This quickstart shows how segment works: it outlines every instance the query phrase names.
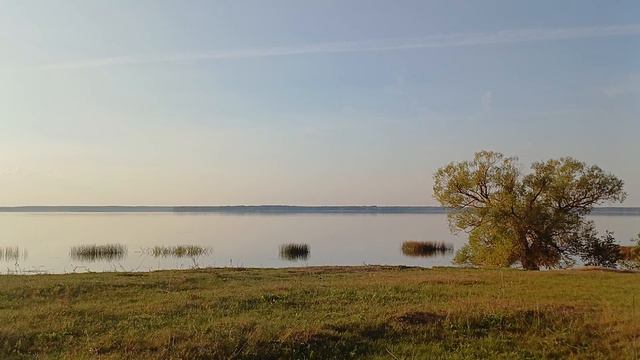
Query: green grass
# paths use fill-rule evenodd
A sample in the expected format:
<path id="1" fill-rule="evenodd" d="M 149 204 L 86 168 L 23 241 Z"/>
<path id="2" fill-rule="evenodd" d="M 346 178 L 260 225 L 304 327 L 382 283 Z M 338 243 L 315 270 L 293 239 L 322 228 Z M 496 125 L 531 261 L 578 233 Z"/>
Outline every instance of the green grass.
<path id="1" fill-rule="evenodd" d="M 247 269 L 217 269 L 151 272 L 18 276 L 0 276 L 0 359 L 60 358 L 65 359 L 228 359 L 332 359 L 360 358 L 381 359 L 474 359 L 478 358 L 521 359 L 545 358 L 606 359 L 632 359 L 640 353 L 640 274 L 596 271 L 567 271 L 527 272 L 516 270 L 433 269 L 374 267 L 343 268 Z"/>

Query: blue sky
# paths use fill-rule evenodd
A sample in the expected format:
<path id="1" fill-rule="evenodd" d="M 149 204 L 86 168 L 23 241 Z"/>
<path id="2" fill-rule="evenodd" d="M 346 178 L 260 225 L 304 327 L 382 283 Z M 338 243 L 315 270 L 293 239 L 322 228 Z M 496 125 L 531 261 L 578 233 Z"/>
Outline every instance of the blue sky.
<path id="1" fill-rule="evenodd" d="M 476 150 L 491 149 L 520 157 L 525 171 L 529 162 L 568 155 L 598 165 L 624 179 L 629 196 L 626 205 L 640 207 L 640 168 L 637 164 L 640 105 L 640 2 L 631 1 L 194 1 L 0 1 L 0 205 L 145 204 L 436 204 L 431 195 L 432 171 L 450 161 L 470 158 Z"/>

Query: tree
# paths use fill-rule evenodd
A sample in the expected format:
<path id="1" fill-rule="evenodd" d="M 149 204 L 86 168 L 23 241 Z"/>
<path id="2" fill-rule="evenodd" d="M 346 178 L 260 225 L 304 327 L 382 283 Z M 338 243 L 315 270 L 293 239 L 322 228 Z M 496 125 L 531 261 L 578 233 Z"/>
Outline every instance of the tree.
<path id="1" fill-rule="evenodd" d="M 587 252 L 585 238 L 594 235 L 594 225 L 584 218 L 595 205 L 606 202 L 622 202 L 626 196 L 623 190 L 623 181 L 595 166 L 591 166 L 569 157 L 533 163 L 530 173 L 523 175 L 519 169 L 517 158 L 490 151 L 477 152 L 472 161 L 453 162 L 437 170 L 434 176 L 434 195 L 443 206 L 451 208 L 449 215 L 450 226 L 453 232 L 463 230 L 469 232 L 469 243 L 456 256 L 457 262 L 494 266 L 510 266 L 518 263 L 525 269 L 536 270 L 542 267 L 551 268 L 573 264 L 574 256 L 581 256 Z"/>

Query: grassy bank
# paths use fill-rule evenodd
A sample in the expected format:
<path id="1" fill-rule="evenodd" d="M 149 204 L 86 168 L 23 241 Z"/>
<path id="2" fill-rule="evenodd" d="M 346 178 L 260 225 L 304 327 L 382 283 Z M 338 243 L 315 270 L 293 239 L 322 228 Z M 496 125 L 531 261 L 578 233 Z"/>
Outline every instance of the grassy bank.
<path id="1" fill-rule="evenodd" d="M 526 272 L 512 270 L 486 270 L 356 267 L 352 268 L 324 268 L 249 270 L 219 269 L 191 271 L 167 271 L 137 274 L 112 273 L 29 276 L 0 276 L 0 358 L 33 358 L 37 356 L 57 358 L 187 358 L 191 359 L 350 358 L 410 359 L 415 358 L 633 358 L 640 353 L 640 275 L 595 271 Z"/>

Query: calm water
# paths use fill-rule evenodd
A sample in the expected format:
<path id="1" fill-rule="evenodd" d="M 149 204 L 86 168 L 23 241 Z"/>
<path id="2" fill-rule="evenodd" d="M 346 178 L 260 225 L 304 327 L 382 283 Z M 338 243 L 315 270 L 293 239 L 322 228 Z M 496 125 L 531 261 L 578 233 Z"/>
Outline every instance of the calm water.
<path id="1" fill-rule="evenodd" d="M 351 265 L 374 264 L 426 266 L 451 265 L 452 253 L 430 257 L 412 257 L 403 255 L 401 248 L 403 242 L 409 240 L 447 242 L 457 249 L 467 241 L 464 233 L 456 236 L 449 233 L 446 216 L 438 214 L 402 214 L 382 215 L 358 214 L 250 215 L 154 213 L 144 214 L 118 214 L 2 213 L 0 217 L 0 248 L 3 254 L 0 258 L 0 273 L 56 273 L 90 271 L 138 271 L 215 266 L 276 267 L 324 265 Z M 630 244 L 630 239 L 640 231 L 640 216 L 593 216 L 599 230 L 608 229 L 614 231 L 621 244 Z M 154 256 L 150 250 L 156 246 L 173 247 L 177 245 L 198 245 L 208 250 L 203 255 L 194 257 Z M 91 244 L 101 245 L 114 244 L 118 252 L 104 259 L 99 256 L 92 256 L 84 260 L 71 254 L 72 249 Z M 280 255 L 281 244 L 309 244 L 309 254 L 306 259 L 288 260 Z"/>

